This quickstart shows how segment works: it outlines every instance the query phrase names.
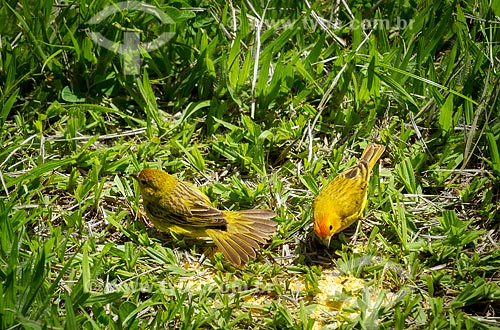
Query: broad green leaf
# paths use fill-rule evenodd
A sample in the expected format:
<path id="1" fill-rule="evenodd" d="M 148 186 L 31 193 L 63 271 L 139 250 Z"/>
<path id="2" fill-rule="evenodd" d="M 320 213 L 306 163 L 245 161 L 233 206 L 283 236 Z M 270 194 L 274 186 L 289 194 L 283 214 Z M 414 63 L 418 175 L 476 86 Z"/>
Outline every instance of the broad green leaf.
<path id="1" fill-rule="evenodd" d="M 16 101 L 19 94 L 19 88 L 15 90 L 3 104 L 0 104 L 2 107 L 0 114 L 0 135 L 2 131 L 4 124 L 7 119 L 10 112 L 13 106 Z"/>
<path id="2" fill-rule="evenodd" d="M 88 245 L 86 242 L 83 246 L 82 253 L 82 264 L 81 262 L 82 267 L 81 272 L 82 270 L 82 278 L 81 276 L 83 287 L 83 291 L 84 293 L 88 293 L 92 291 L 91 274 L 90 265 L 88 251 Z"/>
<path id="3" fill-rule="evenodd" d="M 487 132 L 486 135 L 488 146 L 490 153 L 490 159 L 493 170 L 497 172 L 498 173 L 500 173 L 500 155 L 498 147 L 498 141 L 495 137 L 492 132 Z"/>
<path id="4" fill-rule="evenodd" d="M 237 94 L 239 90 L 238 83 L 240 79 L 240 39 L 237 37 L 233 42 L 229 54 L 227 61 L 229 62 L 226 65 L 230 72 L 229 76 L 229 80 L 230 86 Z"/>
<path id="5" fill-rule="evenodd" d="M 81 102 L 85 102 L 86 100 L 85 96 L 83 94 L 72 92 L 69 86 L 65 86 L 62 91 L 61 94 L 61 98 L 65 101 L 73 103 Z"/>
<path id="6" fill-rule="evenodd" d="M 449 94 L 445 102 L 441 108 L 441 110 L 439 118 L 439 123 L 442 130 L 442 134 L 444 135 L 448 134 L 453 127 L 453 94 Z"/>

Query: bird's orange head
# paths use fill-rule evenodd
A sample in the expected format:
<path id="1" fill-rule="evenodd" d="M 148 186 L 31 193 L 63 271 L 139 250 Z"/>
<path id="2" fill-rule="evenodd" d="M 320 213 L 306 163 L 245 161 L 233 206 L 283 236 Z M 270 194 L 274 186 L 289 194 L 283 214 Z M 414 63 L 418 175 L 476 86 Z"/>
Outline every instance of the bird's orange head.
<path id="1" fill-rule="evenodd" d="M 137 173 L 130 175 L 137 180 L 143 198 L 148 199 L 155 198 L 159 198 L 164 195 L 170 193 L 175 187 L 177 180 L 172 176 L 165 172 L 161 170 L 148 168 L 141 171 Z"/>
<path id="2" fill-rule="evenodd" d="M 340 219 L 336 219 L 339 221 L 336 221 L 335 217 L 324 215 L 318 212 L 315 212 L 314 217 L 314 230 L 316 234 L 322 241 L 326 246 L 329 246 L 332 236 L 337 232 L 340 227 Z"/>

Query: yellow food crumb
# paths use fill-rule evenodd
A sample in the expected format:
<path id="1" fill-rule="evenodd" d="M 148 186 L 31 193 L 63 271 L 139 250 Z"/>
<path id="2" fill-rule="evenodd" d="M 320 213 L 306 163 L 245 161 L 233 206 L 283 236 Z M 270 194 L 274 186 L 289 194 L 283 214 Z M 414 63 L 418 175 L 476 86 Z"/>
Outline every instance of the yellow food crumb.
<path id="1" fill-rule="evenodd" d="M 322 316 L 326 314 L 333 316 L 342 309 L 351 306 L 356 300 L 356 295 L 366 284 L 364 280 L 355 277 L 342 275 L 337 275 L 332 272 L 328 273 L 323 273 L 321 277 L 318 281 L 318 288 L 320 292 L 314 297 L 317 304 L 316 308 L 311 316 L 312 318 L 317 319 L 312 329 L 321 329 L 325 326 L 332 329 L 337 328 L 341 324 L 340 320 L 324 324 Z M 355 317 L 356 313 L 350 313 L 354 315 L 343 315 L 343 317 Z"/>

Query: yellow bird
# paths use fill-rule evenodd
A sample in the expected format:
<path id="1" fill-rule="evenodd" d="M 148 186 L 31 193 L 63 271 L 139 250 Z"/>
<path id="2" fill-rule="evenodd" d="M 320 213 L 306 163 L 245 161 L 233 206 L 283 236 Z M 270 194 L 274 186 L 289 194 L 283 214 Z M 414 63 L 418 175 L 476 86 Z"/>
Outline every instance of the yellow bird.
<path id="1" fill-rule="evenodd" d="M 333 235 L 343 230 L 362 217 L 367 200 L 367 188 L 371 172 L 373 168 L 384 151 L 385 147 L 381 145 L 373 144 L 368 144 L 361 157 L 356 165 L 341 173 L 328 183 L 314 200 L 314 230 L 318 237 L 328 246 Z"/>
<path id="2" fill-rule="evenodd" d="M 157 229 L 164 231 L 172 231 L 191 238 L 210 238 L 229 261 L 236 266 L 243 264 L 256 257 L 256 252 L 260 247 L 259 243 L 264 244 L 276 230 L 277 223 L 271 220 L 276 214 L 270 210 L 260 209 L 254 209 L 238 211 L 221 211 L 213 207 L 208 197 L 195 187 L 185 182 L 181 181 L 161 170 L 155 169 L 144 169 L 140 173 L 132 175 L 138 182 L 143 200 L 143 205 L 148 217 Z"/>

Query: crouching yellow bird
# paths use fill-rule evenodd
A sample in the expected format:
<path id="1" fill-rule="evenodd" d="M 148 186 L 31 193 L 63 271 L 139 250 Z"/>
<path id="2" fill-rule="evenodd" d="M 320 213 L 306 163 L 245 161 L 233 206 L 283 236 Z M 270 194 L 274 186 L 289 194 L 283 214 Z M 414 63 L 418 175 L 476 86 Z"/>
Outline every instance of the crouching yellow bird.
<path id="1" fill-rule="evenodd" d="M 271 220 L 276 214 L 270 210 L 261 209 L 254 209 L 238 211 L 221 211 L 213 207 L 208 197 L 195 187 L 185 182 L 181 181 L 161 170 L 153 169 L 144 169 L 140 173 L 132 175 L 138 182 L 142 197 L 144 209 L 154 226 L 163 231 L 172 231 L 191 238 L 211 238 L 218 248 L 231 263 L 238 266 L 249 261 L 250 257 L 255 258 L 256 252 L 260 247 L 259 243 L 264 244 L 276 230 L 277 223 Z"/>
<path id="2" fill-rule="evenodd" d="M 313 204 L 314 212 L 314 230 L 318 237 L 328 246 L 333 235 L 345 229 L 358 219 L 362 217 L 367 200 L 367 187 L 372 169 L 384 151 L 386 147 L 376 144 L 368 144 L 361 157 L 356 165 L 341 173 L 328 183 L 315 199 Z"/>

